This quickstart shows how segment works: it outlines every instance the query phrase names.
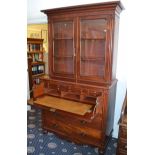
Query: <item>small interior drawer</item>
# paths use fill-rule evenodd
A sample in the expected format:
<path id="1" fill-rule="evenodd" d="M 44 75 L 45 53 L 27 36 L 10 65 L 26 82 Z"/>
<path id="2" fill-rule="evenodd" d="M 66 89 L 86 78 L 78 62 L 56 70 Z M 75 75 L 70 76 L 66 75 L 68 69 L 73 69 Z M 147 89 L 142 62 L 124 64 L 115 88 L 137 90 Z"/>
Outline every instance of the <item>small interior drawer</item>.
<path id="1" fill-rule="evenodd" d="M 57 84 L 49 83 L 48 88 L 51 89 L 58 89 L 59 87 Z"/>
<path id="2" fill-rule="evenodd" d="M 102 92 L 94 90 L 91 90 L 90 88 L 89 92 L 89 96 L 97 97 L 102 95 Z"/>

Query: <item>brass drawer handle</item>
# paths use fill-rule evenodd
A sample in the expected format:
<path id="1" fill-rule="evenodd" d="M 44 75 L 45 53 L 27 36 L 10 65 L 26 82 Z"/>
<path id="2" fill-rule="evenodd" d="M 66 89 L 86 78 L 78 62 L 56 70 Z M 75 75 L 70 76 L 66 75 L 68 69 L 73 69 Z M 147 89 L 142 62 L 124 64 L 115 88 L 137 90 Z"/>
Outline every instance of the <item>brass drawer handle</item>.
<path id="1" fill-rule="evenodd" d="M 53 124 L 52 126 L 53 128 L 57 128 L 58 126 L 58 124 Z"/>
<path id="2" fill-rule="evenodd" d="M 79 122 L 84 125 L 84 124 L 88 123 L 86 121 L 82 120 Z"/>
<path id="3" fill-rule="evenodd" d="M 87 135 L 86 134 L 82 132 L 83 133 L 79 133 L 81 134 L 79 135 L 83 137 Z"/>
<path id="4" fill-rule="evenodd" d="M 125 145 L 124 148 L 127 149 L 127 145 Z"/>
<path id="5" fill-rule="evenodd" d="M 56 109 L 52 108 L 49 110 L 52 112 L 56 112 Z"/>

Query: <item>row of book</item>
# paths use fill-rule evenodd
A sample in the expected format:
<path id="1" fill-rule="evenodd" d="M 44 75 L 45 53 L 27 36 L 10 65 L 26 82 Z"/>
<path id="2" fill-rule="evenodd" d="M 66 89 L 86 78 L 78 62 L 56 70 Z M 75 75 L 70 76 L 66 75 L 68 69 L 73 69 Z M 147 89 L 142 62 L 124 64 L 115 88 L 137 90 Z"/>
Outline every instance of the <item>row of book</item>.
<path id="1" fill-rule="evenodd" d="M 43 60 L 43 53 L 36 53 L 32 54 L 32 62 L 36 62 L 37 61 L 42 62 Z"/>
<path id="2" fill-rule="evenodd" d="M 42 51 L 43 49 L 42 44 L 27 44 L 27 51 Z"/>
<path id="3" fill-rule="evenodd" d="M 44 65 L 36 65 L 32 67 L 32 75 L 34 75 L 44 73 Z"/>
<path id="4" fill-rule="evenodd" d="M 33 80 L 33 84 L 40 84 L 40 79 L 38 78 L 34 78 Z"/>

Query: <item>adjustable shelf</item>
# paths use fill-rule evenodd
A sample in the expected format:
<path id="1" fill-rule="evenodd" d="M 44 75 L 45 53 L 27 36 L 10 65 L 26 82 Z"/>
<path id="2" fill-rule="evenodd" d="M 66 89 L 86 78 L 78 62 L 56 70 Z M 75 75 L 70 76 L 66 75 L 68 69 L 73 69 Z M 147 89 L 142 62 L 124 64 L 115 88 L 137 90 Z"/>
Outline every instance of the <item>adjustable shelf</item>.
<path id="1" fill-rule="evenodd" d="M 32 66 L 37 65 L 44 65 L 46 63 L 41 61 L 40 61 L 36 61 L 31 63 Z"/>
<path id="2" fill-rule="evenodd" d="M 104 57 L 81 57 L 81 60 L 84 61 L 104 61 Z"/>
<path id="3" fill-rule="evenodd" d="M 54 40 L 73 40 L 73 38 L 54 38 Z"/>
<path id="4" fill-rule="evenodd" d="M 60 56 L 56 55 L 53 57 L 61 59 L 62 58 L 73 58 L 73 55 Z"/>
<path id="5" fill-rule="evenodd" d="M 45 75 L 45 73 L 40 73 L 42 74 L 36 74 L 32 75 L 32 78 L 34 78 Z"/>
<path id="6" fill-rule="evenodd" d="M 39 53 L 43 53 L 43 51 L 35 50 L 33 51 L 27 51 L 28 54 L 32 54 Z"/>
<path id="7" fill-rule="evenodd" d="M 81 38 L 81 40 L 105 40 L 105 38 Z"/>

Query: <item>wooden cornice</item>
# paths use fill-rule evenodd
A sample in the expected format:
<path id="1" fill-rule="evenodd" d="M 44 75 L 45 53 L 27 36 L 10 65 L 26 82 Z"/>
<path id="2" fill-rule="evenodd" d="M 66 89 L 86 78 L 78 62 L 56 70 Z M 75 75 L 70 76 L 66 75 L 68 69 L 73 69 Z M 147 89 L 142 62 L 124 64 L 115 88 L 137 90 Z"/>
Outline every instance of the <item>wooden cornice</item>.
<path id="1" fill-rule="evenodd" d="M 88 10 L 89 9 L 94 10 L 98 9 L 96 10 L 103 10 L 101 9 L 108 10 L 112 10 L 116 11 L 115 10 L 120 13 L 123 9 L 124 11 L 124 8 L 121 2 L 119 1 L 111 1 L 111 2 L 95 3 L 89 4 L 79 5 L 66 7 L 56 8 L 44 10 L 42 10 L 40 11 L 48 15 L 49 14 L 55 14 L 55 13 L 59 14 L 67 12 L 71 12 L 82 11 Z"/>

